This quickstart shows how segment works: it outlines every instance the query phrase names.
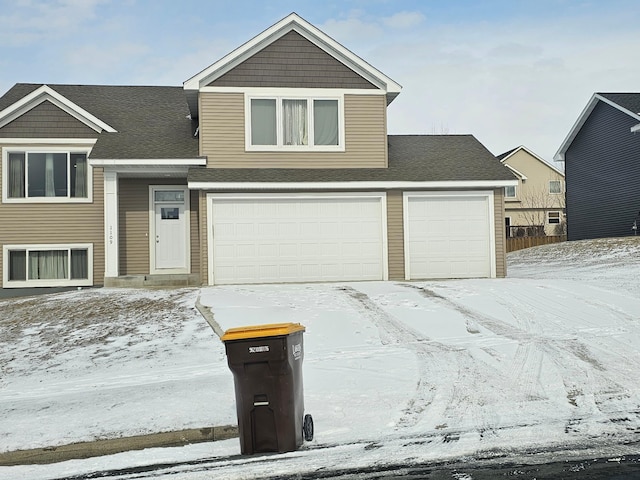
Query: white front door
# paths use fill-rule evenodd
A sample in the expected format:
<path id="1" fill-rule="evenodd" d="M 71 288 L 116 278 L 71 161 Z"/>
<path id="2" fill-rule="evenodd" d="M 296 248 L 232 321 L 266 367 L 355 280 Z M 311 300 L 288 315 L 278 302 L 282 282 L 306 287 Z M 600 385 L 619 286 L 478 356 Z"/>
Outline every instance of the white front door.
<path id="1" fill-rule="evenodd" d="M 188 232 L 189 228 L 188 213 L 186 206 L 187 191 L 184 189 L 152 188 L 151 199 L 153 206 L 153 215 L 150 244 L 151 264 L 151 273 L 188 273 L 189 260 L 188 249 Z"/>

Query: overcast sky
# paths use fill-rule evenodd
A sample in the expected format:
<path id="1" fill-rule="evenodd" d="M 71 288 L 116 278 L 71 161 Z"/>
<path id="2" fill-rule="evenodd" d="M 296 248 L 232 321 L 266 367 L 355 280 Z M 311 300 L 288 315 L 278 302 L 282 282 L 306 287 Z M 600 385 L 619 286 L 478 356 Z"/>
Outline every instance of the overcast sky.
<path id="1" fill-rule="evenodd" d="M 0 90 L 2 94 L 17 82 L 46 83 L 150 85 L 181 85 L 184 81 L 294 11 L 403 86 L 402 93 L 388 109 L 389 133 L 472 133 L 495 155 L 523 144 L 549 162 L 594 92 L 640 92 L 640 2 L 636 0 L 497 0 L 491 1 L 421 0 L 224 0 L 0 0 Z"/>

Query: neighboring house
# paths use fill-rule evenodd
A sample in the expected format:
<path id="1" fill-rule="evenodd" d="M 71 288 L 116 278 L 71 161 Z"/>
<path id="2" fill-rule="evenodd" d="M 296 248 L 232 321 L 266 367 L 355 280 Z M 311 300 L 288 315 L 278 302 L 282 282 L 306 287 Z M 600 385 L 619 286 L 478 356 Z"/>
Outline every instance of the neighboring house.
<path id="1" fill-rule="evenodd" d="M 640 93 L 596 93 L 592 97 L 555 155 L 554 160 L 565 162 L 566 187 L 567 231 L 569 240 L 575 240 L 633 235 L 632 224 L 640 208 Z"/>
<path id="2" fill-rule="evenodd" d="M 471 135 L 387 135 L 387 106 L 400 92 L 401 86 L 293 13 L 178 87 L 16 84 L 0 100 L 0 146 L 2 150 L 0 236 L 3 287 L 115 285 L 128 278 L 135 282 L 167 280 L 212 285 L 222 284 L 478 277 L 501 277 L 506 274 L 503 189 L 516 183 L 511 172 Z"/>
<path id="3" fill-rule="evenodd" d="M 524 146 L 520 146 L 496 157 L 512 171 L 518 180 L 518 185 L 505 187 L 505 215 L 506 233 L 508 237 L 551 235 L 561 235 L 565 233 L 565 198 L 564 173 L 544 160 Z"/>

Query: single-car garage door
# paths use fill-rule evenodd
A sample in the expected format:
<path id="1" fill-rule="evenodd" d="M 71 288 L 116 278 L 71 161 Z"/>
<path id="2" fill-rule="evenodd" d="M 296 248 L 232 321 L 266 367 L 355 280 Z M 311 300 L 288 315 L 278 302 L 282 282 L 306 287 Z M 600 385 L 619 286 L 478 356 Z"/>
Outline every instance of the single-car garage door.
<path id="1" fill-rule="evenodd" d="M 272 283 L 359 280 L 383 280 L 385 276 L 385 237 L 384 196 L 380 194 L 361 196 L 337 195 L 259 196 L 241 197 L 210 194 L 209 207 L 209 228 L 210 284 Z"/>
<path id="2" fill-rule="evenodd" d="M 466 278 L 495 277 L 492 233 L 493 223 L 492 219 L 493 197 L 491 193 L 463 194 L 415 194 L 405 193 L 405 263 L 407 279 Z"/>

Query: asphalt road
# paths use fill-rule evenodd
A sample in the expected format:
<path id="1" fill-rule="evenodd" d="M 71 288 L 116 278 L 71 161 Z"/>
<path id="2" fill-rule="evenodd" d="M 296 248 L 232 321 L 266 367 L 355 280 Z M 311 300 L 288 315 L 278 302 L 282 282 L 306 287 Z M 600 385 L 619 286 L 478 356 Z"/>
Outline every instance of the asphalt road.
<path id="1" fill-rule="evenodd" d="M 492 460 L 486 461 L 454 462 L 450 463 L 405 465 L 393 464 L 349 470 L 339 469 L 323 469 L 310 472 L 292 473 L 282 476 L 263 477 L 263 480 L 310 480 L 314 479 L 333 480 L 445 480 L 492 480 L 502 478 L 524 480 L 546 480 L 571 479 L 597 480 L 640 479 L 640 455 L 628 455 L 619 457 L 561 460 L 543 464 L 523 464 Z M 208 475 L 213 479 L 217 477 L 217 471 L 221 463 L 226 464 L 231 459 L 227 457 L 172 464 L 160 464 L 98 472 L 62 478 L 57 480 L 83 480 L 105 478 L 124 480 L 137 479 L 170 478 L 188 479 L 192 473 L 196 479 Z M 239 474 L 243 466 L 237 464 Z M 273 460 L 278 461 L 278 456 L 274 455 Z M 236 460 L 243 458 L 237 455 Z"/>

